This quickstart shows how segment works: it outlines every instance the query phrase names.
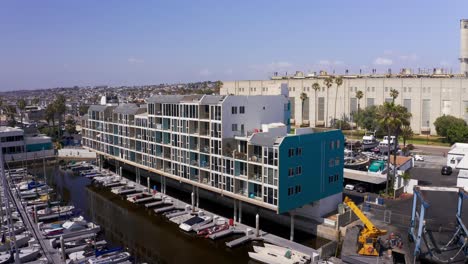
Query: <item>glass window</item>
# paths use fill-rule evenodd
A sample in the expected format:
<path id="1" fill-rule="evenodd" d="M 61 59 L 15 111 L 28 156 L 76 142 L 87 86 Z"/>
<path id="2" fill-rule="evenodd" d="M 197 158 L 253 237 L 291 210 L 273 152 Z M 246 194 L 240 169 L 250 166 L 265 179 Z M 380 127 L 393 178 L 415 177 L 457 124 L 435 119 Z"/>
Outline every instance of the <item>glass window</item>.
<path id="1" fill-rule="evenodd" d="M 239 108 L 239 112 L 240 114 L 244 114 L 245 112 L 245 106 L 240 106 Z"/>
<path id="2" fill-rule="evenodd" d="M 232 131 L 237 131 L 237 124 L 232 124 Z"/>
<path id="3" fill-rule="evenodd" d="M 232 114 L 237 114 L 237 107 L 233 106 L 232 109 Z"/>

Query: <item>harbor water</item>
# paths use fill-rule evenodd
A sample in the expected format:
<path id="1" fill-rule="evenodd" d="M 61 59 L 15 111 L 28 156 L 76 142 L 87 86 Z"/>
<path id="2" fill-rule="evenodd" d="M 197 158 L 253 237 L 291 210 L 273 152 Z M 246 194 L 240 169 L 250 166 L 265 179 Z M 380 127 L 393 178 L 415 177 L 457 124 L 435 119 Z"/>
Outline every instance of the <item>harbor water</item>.
<path id="1" fill-rule="evenodd" d="M 138 263 L 257 263 L 249 260 L 248 252 L 252 250 L 252 244 L 247 244 L 231 249 L 227 247 L 224 243 L 240 236 L 232 236 L 215 241 L 198 237 L 193 233 L 186 233 L 181 231 L 178 226 L 170 222 L 166 218 L 127 201 L 105 189 L 94 187 L 89 179 L 61 171 L 57 165 L 48 165 L 46 169 L 47 181 L 56 190 L 57 194 L 64 203 L 71 204 L 80 209 L 85 218 L 96 223 L 101 226 L 104 232 L 105 239 L 114 245 L 126 247 Z M 205 209 L 228 218 L 232 215 L 232 210 L 200 198 L 200 206 Z M 266 221 L 262 221 L 261 229 L 285 237 L 289 237 L 289 228 Z M 308 234 L 296 232 L 295 240 L 316 248 L 328 241 L 319 239 Z M 168 187 L 166 194 L 188 202 L 191 195 Z M 254 227 L 254 216 L 244 215 L 243 222 Z M 42 167 L 38 166 L 29 170 L 42 178 L 43 173 Z M 134 175 L 126 171 L 125 176 L 134 180 Z"/>

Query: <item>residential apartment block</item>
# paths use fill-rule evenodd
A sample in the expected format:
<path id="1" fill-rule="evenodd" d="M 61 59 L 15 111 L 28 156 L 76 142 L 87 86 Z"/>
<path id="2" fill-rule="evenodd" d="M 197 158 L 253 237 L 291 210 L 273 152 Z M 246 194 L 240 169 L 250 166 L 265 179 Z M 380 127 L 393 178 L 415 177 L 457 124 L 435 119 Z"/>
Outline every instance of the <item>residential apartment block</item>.
<path id="1" fill-rule="evenodd" d="M 285 213 L 308 204 L 323 204 L 315 214 L 323 215 L 336 209 L 340 201 L 343 184 L 343 149 L 344 137 L 339 130 L 315 133 L 309 128 L 297 129 L 291 135 L 289 126 L 290 114 L 287 86 L 277 87 L 282 92 L 278 95 L 260 96 L 174 95 L 154 96 L 147 99 L 145 105 L 126 104 L 116 106 L 94 105 L 89 108 L 87 117 L 83 122 L 83 145 L 100 155 L 150 172 L 156 175 L 227 197 L 279 213 Z"/>
<path id="2" fill-rule="evenodd" d="M 436 134 L 435 128 L 433 124 L 436 119 L 443 115 L 451 115 L 465 119 L 468 123 L 468 78 L 446 74 L 436 71 L 432 74 L 412 74 L 408 69 L 400 74 L 392 75 L 343 75 L 343 85 L 337 87 L 335 83 L 328 90 L 323 81 L 328 75 L 305 75 L 299 71 L 295 76 L 282 77 L 276 76 L 269 80 L 224 81 L 221 90 L 221 94 L 244 95 L 272 95 L 279 94 L 278 84 L 287 84 L 290 94 L 292 122 L 298 125 L 302 123 L 313 126 L 330 126 L 333 118 L 341 119 L 345 117 L 349 119 L 352 113 L 357 111 L 359 104 L 361 109 L 374 105 L 380 105 L 387 101 L 391 101 L 390 90 L 395 89 L 400 93 L 395 102 L 406 107 L 412 114 L 411 126 L 415 133 Z M 359 101 L 356 97 L 356 91 L 362 91 L 365 96 Z M 321 88 L 315 92 L 312 87 L 313 83 L 318 83 Z M 301 96 L 303 92 L 307 97 L 302 101 Z"/>
<path id="3" fill-rule="evenodd" d="M 7 162 L 14 162 L 32 160 L 46 158 L 51 158 L 55 157 L 55 153 L 52 144 L 51 138 L 43 135 L 26 135 L 22 129 L 4 126 L 0 126 L 0 145 L 2 149 L 4 160 Z"/>

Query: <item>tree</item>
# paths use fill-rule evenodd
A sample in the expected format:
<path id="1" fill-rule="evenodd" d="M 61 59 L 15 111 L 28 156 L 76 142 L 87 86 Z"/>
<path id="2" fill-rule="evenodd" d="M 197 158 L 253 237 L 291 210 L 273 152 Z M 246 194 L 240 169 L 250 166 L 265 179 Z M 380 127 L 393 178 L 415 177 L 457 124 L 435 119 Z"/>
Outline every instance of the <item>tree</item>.
<path id="1" fill-rule="evenodd" d="M 19 99 L 17 102 L 17 106 L 20 111 L 20 117 L 21 123 L 21 127 L 24 127 L 23 120 L 24 116 L 24 112 L 26 108 L 26 101 L 23 99 Z"/>
<path id="2" fill-rule="evenodd" d="M 466 120 L 449 115 L 444 115 L 439 117 L 435 120 L 434 124 L 436 131 L 439 136 L 447 137 L 447 129 L 453 125 L 458 126 L 465 126 L 467 125 L 465 121 Z"/>
<path id="3" fill-rule="evenodd" d="M 37 106 L 38 105 L 40 100 L 39 99 L 38 97 L 34 97 L 31 101 L 31 104 Z"/>
<path id="4" fill-rule="evenodd" d="M 379 124 L 377 120 L 377 106 L 373 105 L 374 106 L 369 106 L 362 110 L 363 111 L 358 111 L 358 114 L 354 117 L 355 121 L 359 127 L 363 128 L 369 131 L 375 131 L 379 128 Z"/>
<path id="5" fill-rule="evenodd" d="M 403 140 L 403 144 L 405 148 L 406 146 L 406 141 L 411 138 L 412 138 L 414 134 L 410 126 L 403 126 L 401 129 L 401 135 Z"/>
<path id="6" fill-rule="evenodd" d="M 65 129 L 70 135 L 72 134 L 76 134 L 77 130 L 76 129 L 76 122 L 72 117 L 68 117 L 65 122 Z"/>
<path id="7" fill-rule="evenodd" d="M 308 98 L 306 93 L 302 92 L 300 95 L 301 103 L 301 116 L 302 120 L 301 125 L 305 124 L 304 123 L 304 104 L 306 99 Z"/>
<path id="8" fill-rule="evenodd" d="M 315 122 L 314 127 L 318 126 L 317 125 L 318 110 L 317 99 L 317 91 L 320 90 L 320 85 L 316 82 L 312 84 L 312 89 L 314 90 L 314 94 L 315 98 L 314 97 L 315 111 Z"/>
<path id="9" fill-rule="evenodd" d="M 215 93 L 220 94 L 220 90 L 223 85 L 223 82 L 218 80 L 218 81 L 215 82 L 215 86 L 214 89 Z"/>
<path id="10" fill-rule="evenodd" d="M 335 79 L 336 87 L 335 97 L 334 114 L 334 119 L 336 123 L 336 115 L 337 103 L 338 91 L 339 87 L 343 84 L 343 80 L 340 76 Z"/>
<path id="11" fill-rule="evenodd" d="M 364 93 L 360 90 L 356 91 L 356 93 L 355 98 L 356 96 L 358 103 L 357 101 L 358 105 L 358 115 L 359 117 L 360 107 L 360 100 L 364 97 Z"/>
<path id="12" fill-rule="evenodd" d="M 391 150 L 390 139 L 393 134 L 395 137 L 395 146 L 398 146 L 398 137 L 401 132 L 401 127 L 410 125 L 411 112 L 410 114 L 406 108 L 400 105 L 396 105 L 392 102 L 386 102 L 382 105 L 378 106 L 377 111 L 377 119 L 381 127 L 387 131 L 387 134 L 389 143 L 388 148 L 387 171 L 386 192 L 388 195 L 388 182 L 390 179 L 390 154 Z M 396 174 L 396 155 L 394 155 L 394 164 L 393 176 L 397 175 Z"/>
<path id="13" fill-rule="evenodd" d="M 55 114 L 56 116 L 55 104 L 52 103 L 48 105 L 45 110 L 45 118 L 49 124 L 49 128 L 50 128 L 50 123 L 48 122 L 52 121 L 52 130 L 48 129 L 50 130 L 48 131 L 52 131 L 52 133 L 51 135 L 53 135 L 53 131 L 55 131 Z"/>
<path id="14" fill-rule="evenodd" d="M 447 139 L 450 144 L 453 144 L 458 142 L 467 143 L 468 143 L 468 126 L 464 125 L 464 126 L 453 124 L 452 123 L 447 130 Z"/>
<path id="15" fill-rule="evenodd" d="M 8 122 L 8 126 L 12 126 L 11 127 L 15 126 L 16 123 L 15 116 L 17 112 L 16 111 L 16 107 L 11 105 L 7 105 L 5 106 L 4 107 L 5 115 L 6 115 Z"/>
<path id="16" fill-rule="evenodd" d="M 390 91 L 390 95 L 392 98 L 392 102 L 395 103 L 395 99 L 398 97 L 399 93 L 396 89 L 391 89 Z"/>
<path id="17" fill-rule="evenodd" d="M 79 108 L 79 115 L 82 116 L 86 114 L 87 114 L 89 107 L 89 105 L 80 105 Z"/>
<path id="18" fill-rule="evenodd" d="M 329 90 L 330 88 L 333 84 L 333 76 L 329 76 L 324 79 L 324 83 L 327 88 L 327 92 L 326 96 L 327 100 L 326 105 L 325 125 L 325 127 L 328 127 L 328 110 L 329 100 L 328 102 L 329 96 Z"/>
<path id="19" fill-rule="evenodd" d="M 58 134 L 59 138 L 61 136 L 61 132 L 62 120 L 64 120 L 64 116 L 66 111 L 66 107 L 65 103 L 66 101 L 65 97 L 61 94 L 59 94 L 58 96 L 57 94 L 55 101 L 53 102 L 55 111 L 58 116 L 58 122 L 59 120 L 58 127 Z"/>

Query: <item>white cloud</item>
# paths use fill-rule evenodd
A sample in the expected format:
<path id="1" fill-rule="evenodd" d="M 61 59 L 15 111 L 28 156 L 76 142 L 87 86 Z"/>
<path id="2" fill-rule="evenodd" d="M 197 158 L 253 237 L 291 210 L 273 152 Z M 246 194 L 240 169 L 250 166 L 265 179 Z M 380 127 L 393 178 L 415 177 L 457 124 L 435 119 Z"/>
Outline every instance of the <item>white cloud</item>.
<path id="1" fill-rule="evenodd" d="M 212 75 L 212 72 L 208 69 L 204 68 L 206 69 L 203 69 L 198 73 L 202 76 L 208 76 Z"/>
<path id="2" fill-rule="evenodd" d="M 135 56 L 131 56 L 127 59 L 128 63 L 133 64 L 139 64 L 144 62 L 144 60 L 139 58 L 133 57 Z"/>
<path id="3" fill-rule="evenodd" d="M 254 70 L 255 70 L 267 72 L 276 71 L 287 70 L 293 67 L 293 64 L 289 62 L 285 61 L 277 61 L 279 62 L 274 62 L 267 64 L 259 64 L 251 65 L 248 67 Z"/>
<path id="4" fill-rule="evenodd" d="M 409 61 L 414 61 L 418 59 L 418 56 L 417 55 L 413 53 L 414 54 L 401 55 L 398 57 L 400 60 Z"/>
<path id="5" fill-rule="evenodd" d="M 393 64 L 393 60 L 389 58 L 379 57 L 375 59 L 374 62 L 375 65 L 391 65 Z"/>

